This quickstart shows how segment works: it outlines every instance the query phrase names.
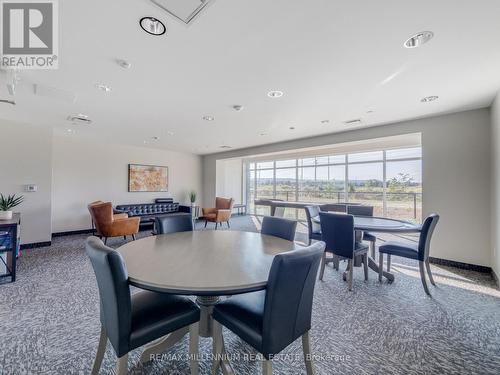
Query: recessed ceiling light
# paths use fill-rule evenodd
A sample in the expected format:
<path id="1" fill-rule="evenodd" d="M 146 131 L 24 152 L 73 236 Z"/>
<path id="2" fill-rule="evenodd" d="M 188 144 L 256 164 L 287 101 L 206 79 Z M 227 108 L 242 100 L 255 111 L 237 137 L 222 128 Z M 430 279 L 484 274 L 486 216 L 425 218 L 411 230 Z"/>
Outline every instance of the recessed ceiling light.
<path id="1" fill-rule="evenodd" d="M 150 138 L 154 141 L 156 141 L 160 140 L 160 137 L 156 136 L 154 136 Z"/>
<path id="2" fill-rule="evenodd" d="M 167 135 L 172 136 L 174 135 L 174 132 L 172 131 L 167 131 Z"/>
<path id="3" fill-rule="evenodd" d="M 421 99 L 421 102 L 431 102 L 436 100 L 440 97 L 438 96 L 427 96 L 429 97 L 425 97 Z"/>
<path id="4" fill-rule="evenodd" d="M 212 116 L 203 116 L 202 119 L 206 121 L 214 121 L 214 117 Z"/>
<path id="5" fill-rule="evenodd" d="M 288 128 L 291 130 L 295 130 L 295 127 L 292 126 Z"/>
<path id="6" fill-rule="evenodd" d="M 129 69 L 131 67 L 131 63 L 125 60 L 121 59 L 117 59 L 116 61 L 119 66 L 125 69 Z"/>
<path id="7" fill-rule="evenodd" d="M 272 98 L 277 98 L 282 97 L 284 93 L 282 91 L 276 90 L 271 90 L 273 91 L 269 91 L 267 95 Z"/>
<path id="8" fill-rule="evenodd" d="M 321 120 L 321 123 L 324 124 L 328 124 L 330 121 L 327 119 L 323 120 Z"/>
<path id="9" fill-rule="evenodd" d="M 108 86 L 104 84 L 98 83 L 96 83 L 95 86 L 97 88 L 100 90 L 104 91 L 105 92 L 110 92 L 111 90 L 112 89 Z"/>
<path id="10" fill-rule="evenodd" d="M 162 22 L 157 19 L 153 17 L 145 17 L 141 18 L 139 23 L 140 23 L 141 28 L 149 34 L 153 35 L 158 36 L 165 34 L 166 30 L 165 26 Z"/>
<path id="11" fill-rule="evenodd" d="M 233 105 L 233 109 L 238 112 L 242 110 L 243 110 L 244 107 L 241 105 Z"/>
<path id="12" fill-rule="evenodd" d="M 69 133 L 73 133 L 73 129 L 69 128 L 68 128 L 65 130 Z"/>
<path id="13" fill-rule="evenodd" d="M 404 46 L 406 48 L 416 48 L 426 43 L 432 39 L 434 35 L 434 33 L 430 31 L 424 31 L 416 34 L 411 37 L 405 41 Z"/>

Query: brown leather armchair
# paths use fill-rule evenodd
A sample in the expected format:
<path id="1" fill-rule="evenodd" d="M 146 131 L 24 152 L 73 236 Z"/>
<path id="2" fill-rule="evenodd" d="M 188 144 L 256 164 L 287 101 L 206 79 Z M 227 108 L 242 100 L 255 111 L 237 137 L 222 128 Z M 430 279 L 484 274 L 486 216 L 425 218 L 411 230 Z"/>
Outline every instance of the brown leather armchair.
<path id="1" fill-rule="evenodd" d="M 123 236 L 126 240 L 126 236 L 131 235 L 135 241 L 135 235 L 139 230 L 140 217 L 133 217 L 129 218 L 127 214 L 113 214 L 112 204 L 109 202 L 93 202 L 87 206 L 90 213 L 98 235 L 104 238 L 104 243 L 106 243 L 108 237 L 114 237 Z"/>
<path id="2" fill-rule="evenodd" d="M 227 223 L 228 227 L 230 227 L 229 221 L 231 216 L 232 208 L 235 201 L 231 198 L 226 198 L 216 197 L 216 201 L 215 208 L 203 208 L 202 211 L 203 217 L 205 220 L 205 229 L 208 222 L 215 222 L 215 229 L 217 229 L 219 222 L 222 226 L 223 221 Z"/>
<path id="3" fill-rule="evenodd" d="M 95 225 L 90 207 L 91 206 L 93 205 L 105 203 L 104 201 L 98 200 L 99 201 L 90 202 L 92 203 L 88 204 L 88 209 L 91 216 L 91 222 L 92 230 L 92 234 L 95 235 Z M 114 220 L 128 218 L 128 214 L 126 213 L 116 213 L 118 214 L 113 214 L 113 218 Z"/>

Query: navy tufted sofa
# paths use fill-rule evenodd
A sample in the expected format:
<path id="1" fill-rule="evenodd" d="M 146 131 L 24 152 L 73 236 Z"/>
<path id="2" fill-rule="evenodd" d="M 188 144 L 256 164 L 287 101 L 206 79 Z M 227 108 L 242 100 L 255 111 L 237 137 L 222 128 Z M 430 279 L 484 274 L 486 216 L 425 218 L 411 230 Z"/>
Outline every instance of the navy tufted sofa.
<path id="1" fill-rule="evenodd" d="M 173 202 L 173 199 L 169 198 L 164 198 L 160 199 L 156 199 L 154 203 L 127 204 L 121 205 L 117 205 L 114 212 L 127 213 L 129 217 L 140 217 L 141 223 L 146 223 L 153 222 L 156 217 L 174 214 L 190 214 L 192 209 L 188 206 L 181 205 L 177 202 Z"/>

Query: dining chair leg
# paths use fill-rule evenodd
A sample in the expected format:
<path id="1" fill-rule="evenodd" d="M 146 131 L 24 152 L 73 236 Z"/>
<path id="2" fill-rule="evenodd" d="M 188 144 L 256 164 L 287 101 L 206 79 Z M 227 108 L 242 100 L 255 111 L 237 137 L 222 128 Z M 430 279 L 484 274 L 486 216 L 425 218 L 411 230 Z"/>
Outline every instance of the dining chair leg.
<path id="1" fill-rule="evenodd" d="M 376 245 L 375 241 L 371 241 L 373 242 L 370 242 L 370 246 L 371 256 L 374 260 L 375 258 L 375 253 Z"/>
<path id="2" fill-rule="evenodd" d="M 126 235 L 123 236 L 124 240 L 126 240 Z"/>
<path id="3" fill-rule="evenodd" d="M 430 266 L 429 260 L 428 258 L 425 262 L 425 264 L 430 281 L 433 286 L 435 286 L 436 285 L 434 281 Z"/>
<path id="4" fill-rule="evenodd" d="M 428 289 L 425 273 L 424 267 L 424 263 L 423 261 L 419 261 L 419 267 L 421 279 L 422 284 L 427 295 L 431 295 Z"/>
<path id="5" fill-rule="evenodd" d="M 379 282 L 382 282 L 383 272 L 383 253 L 380 253 L 379 251 Z"/>
<path id="6" fill-rule="evenodd" d="M 363 255 L 363 259 L 364 271 L 365 281 L 368 281 L 368 254 L 364 254 L 366 255 Z"/>
<path id="7" fill-rule="evenodd" d="M 212 375 L 216 375 L 220 366 L 221 361 L 222 357 L 222 339 L 223 341 L 222 332 L 222 325 L 214 319 L 213 322 L 213 348 L 212 371 Z"/>
<path id="8" fill-rule="evenodd" d="M 191 375 L 198 375 L 199 371 L 198 361 L 199 345 L 199 323 L 197 322 L 190 325 L 189 328 L 189 351 L 190 363 Z"/>
<path id="9" fill-rule="evenodd" d="M 272 369 L 272 362 L 273 361 L 264 359 L 262 363 L 262 367 L 263 369 L 262 374 L 265 375 L 272 375 L 273 370 Z"/>
<path id="10" fill-rule="evenodd" d="M 126 375 L 128 371 L 128 353 L 123 356 L 119 358 L 117 358 L 116 375 Z"/>
<path id="11" fill-rule="evenodd" d="M 218 222 L 215 222 L 215 230 L 217 230 L 218 224 Z"/>
<path id="12" fill-rule="evenodd" d="M 104 240 L 104 244 L 107 245 L 107 243 L 108 237 L 105 237 Z"/>
<path id="13" fill-rule="evenodd" d="M 323 281 L 323 277 L 326 264 L 326 252 L 323 252 L 321 263 L 320 269 L 319 280 Z"/>
<path id="14" fill-rule="evenodd" d="M 204 228 L 206 228 L 208 223 L 208 220 L 206 220 L 205 223 Z"/>
<path id="15" fill-rule="evenodd" d="M 308 331 L 303 335 L 302 336 L 302 340 L 303 352 L 307 375 L 315 375 L 314 365 L 313 363 L 311 350 L 310 339 L 310 331 Z"/>
<path id="16" fill-rule="evenodd" d="M 106 351 L 107 337 L 106 332 L 103 326 L 101 325 L 100 337 L 96 354 L 93 366 L 91 373 L 91 375 L 97 375 L 99 372 L 105 352 Z"/>
<path id="17" fill-rule="evenodd" d="M 351 291 L 352 291 L 353 281 L 353 259 L 349 259 L 348 262 L 348 270 L 349 268 L 348 277 L 348 290 Z"/>
<path id="18" fill-rule="evenodd" d="M 337 272 L 339 270 L 340 260 L 338 256 L 334 255 L 333 258 L 333 262 L 334 268 Z"/>
<path id="19" fill-rule="evenodd" d="M 227 222 L 228 228 L 230 228 L 230 224 L 228 220 Z"/>
<path id="20" fill-rule="evenodd" d="M 388 254 L 387 257 L 387 272 L 390 272 L 391 266 L 391 254 Z"/>
<path id="21" fill-rule="evenodd" d="M 135 234 L 132 234 L 132 238 L 134 242 L 136 239 Z"/>

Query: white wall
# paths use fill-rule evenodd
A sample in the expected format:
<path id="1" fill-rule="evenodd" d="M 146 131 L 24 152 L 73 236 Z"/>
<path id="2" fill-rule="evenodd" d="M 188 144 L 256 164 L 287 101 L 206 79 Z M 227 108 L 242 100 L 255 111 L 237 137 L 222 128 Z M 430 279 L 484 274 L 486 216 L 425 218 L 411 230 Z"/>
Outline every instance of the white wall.
<path id="1" fill-rule="evenodd" d="M 491 265 L 490 212 L 490 116 L 488 108 L 375 127 L 268 145 L 204 156 L 203 161 L 203 173 L 204 201 L 213 201 L 216 190 L 216 159 L 243 157 L 267 153 L 340 143 L 410 133 L 422 132 L 423 164 L 423 213 L 438 212 L 441 216 L 441 220 L 436 230 L 430 256 L 485 266 Z"/>
<path id="2" fill-rule="evenodd" d="M 53 210 L 52 215 L 53 233 L 91 228 L 87 204 L 96 200 L 110 201 L 114 204 L 139 203 L 151 202 L 158 197 L 172 197 L 180 203 L 189 204 L 188 191 L 195 190 L 201 200 L 201 158 L 193 154 L 113 144 L 108 144 L 66 136 L 55 136 L 53 146 Z M 162 193 L 128 192 L 128 163 L 169 166 L 169 193 Z"/>
<path id="3" fill-rule="evenodd" d="M 1 142 L 0 147 L 0 192 L 4 194 L 17 194 L 24 195 L 25 201 L 13 211 L 21 213 L 21 244 L 51 241 L 51 195 L 52 173 L 51 165 L 52 157 L 52 130 L 45 128 L 10 122 L 1 120 L 0 125 Z M 38 185 L 38 192 L 24 193 L 25 184 L 34 184 Z"/>
<path id="4" fill-rule="evenodd" d="M 231 159 L 229 160 L 221 160 L 217 161 L 216 170 L 216 196 L 223 197 L 233 198 L 236 204 L 243 203 L 244 199 L 243 194 L 243 177 L 242 173 L 243 169 L 243 159 Z"/>
<path id="5" fill-rule="evenodd" d="M 492 105 L 491 113 L 492 129 L 491 139 L 492 141 L 491 147 L 492 155 L 491 171 L 492 181 L 491 195 L 492 205 L 491 236 L 492 240 L 492 257 L 491 261 L 492 267 L 497 277 L 500 277 L 500 230 L 498 227 L 500 223 L 500 93 L 499 93 Z"/>

